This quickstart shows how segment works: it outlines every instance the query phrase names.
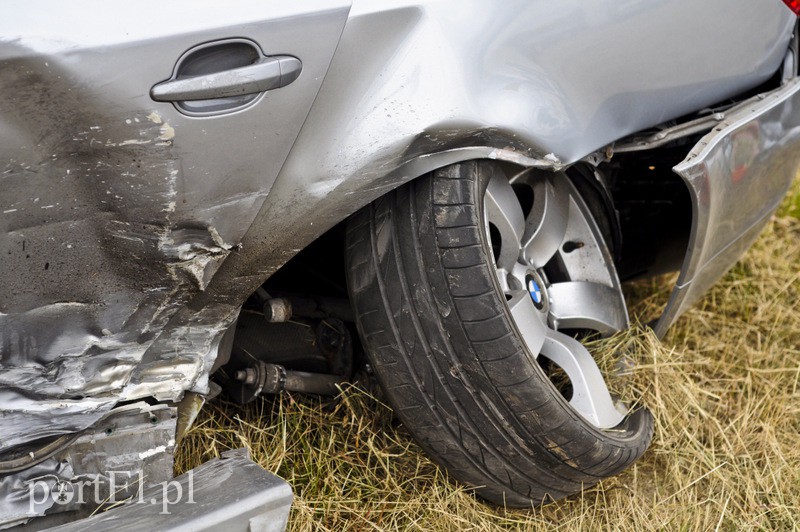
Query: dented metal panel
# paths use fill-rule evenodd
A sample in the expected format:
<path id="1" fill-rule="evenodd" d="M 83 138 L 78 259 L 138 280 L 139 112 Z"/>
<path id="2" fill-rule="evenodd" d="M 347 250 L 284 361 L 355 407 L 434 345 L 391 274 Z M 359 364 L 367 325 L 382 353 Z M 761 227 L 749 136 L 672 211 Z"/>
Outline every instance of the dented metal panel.
<path id="1" fill-rule="evenodd" d="M 41 437 L 80 430 L 94 423 L 119 401 L 145 397 L 176 400 L 188 389 L 204 391 L 220 333 L 236 318 L 237 304 L 212 305 L 188 315 L 182 326 L 162 336 L 162 328 L 197 293 L 203 291 L 224 260 L 238 245 L 266 196 L 314 100 L 346 20 L 349 2 L 328 0 L 292 6 L 280 1 L 241 1 L 236 11 L 214 2 L 146 2 L 128 6 L 88 0 L 69 5 L 51 1 L 7 2 L 0 20 L 0 247 L 3 257 L 0 291 L 0 400 L 4 432 L 0 450 Z M 290 51 L 304 58 L 304 72 L 287 91 L 272 91 L 245 112 L 204 119 L 183 116 L 172 104 L 152 102 L 148 93 L 154 84 L 170 77 L 178 57 L 195 44 L 244 34 L 269 53 Z"/>
<path id="2" fill-rule="evenodd" d="M 320 234 L 378 196 L 434 168 L 468 159 L 489 157 L 557 171 L 613 141 L 752 88 L 770 77 L 782 60 L 795 19 L 774 0 L 578 1 L 358 1 L 348 19 L 349 1 L 317 0 L 297 4 L 277 1 L 147 0 L 126 4 L 100 1 L 8 0 L 0 24 L 0 265 L 0 381 L 1 451 L 39 438 L 83 430 L 104 418 L 118 402 L 146 398 L 173 402 L 188 390 L 204 394 L 222 334 L 235 319 L 243 301 L 272 273 Z M 226 39 L 249 39 L 266 55 L 288 54 L 302 61 L 303 72 L 290 86 L 271 91 L 242 111 L 201 118 L 184 115 L 173 104 L 152 101 L 150 88 L 171 77 L 178 57 L 199 44 Z M 717 25 L 719 14 L 737 13 Z"/>
<path id="3" fill-rule="evenodd" d="M 558 170 L 594 152 L 612 141 L 724 99 L 763 82 L 780 67 L 796 20 L 781 4 L 766 0 L 715 0 L 706 2 L 641 0 L 622 4 L 615 0 L 588 3 L 575 0 L 514 1 L 501 4 L 485 0 L 450 2 L 418 2 L 398 0 L 386 3 L 356 2 L 320 94 L 270 194 L 242 243 L 242 249 L 224 263 L 219 274 L 191 304 L 197 308 L 227 299 L 240 300 L 308 243 L 364 205 L 409 180 L 441 166 L 475 158 L 491 158 Z M 737 13 L 722 24 L 712 24 L 722 13 Z"/>
<path id="4" fill-rule="evenodd" d="M 89 531 L 129 531 L 154 530 L 191 532 L 224 530 L 228 532 L 281 532 L 285 530 L 293 497 L 291 487 L 283 480 L 265 471 L 248 457 L 245 449 L 229 451 L 164 485 L 151 487 L 132 499 L 129 503 L 83 520 L 50 529 L 54 532 Z"/>
<path id="5" fill-rule="evenodd" d="M 800 151 L 800 80 L 795 79 L 778 90 L 762 95 L 732 111 L 720 125 L 704 137 L 674 170 L 685 180 L 691 193 L 693 208 L 693 224 L 688 253 L 667 307 L 656 328 L 656 334 L 663 336 L 676 319 L 702 296 L 747 250 L 775 212 L 800 167 L 797 155 Z"/>
<path id="6" fill-rule="evenodd" d="M 99 508 L 107 508 L 138 495 L 143 488 L 169 481 L 172 475 L 176 410 L 166 405 L 148 405 L 142 401 L 116 408 L 93 428 L 84 432 L 68 447 L 34 466 L 16 474 L 0 477 L 0 529 L 24 523 L 35 517 L 47 515 L 46 520 L 36 520 L 38 530 L 45 525 L 52 526 L 61 522 L 88 516 Z"/>

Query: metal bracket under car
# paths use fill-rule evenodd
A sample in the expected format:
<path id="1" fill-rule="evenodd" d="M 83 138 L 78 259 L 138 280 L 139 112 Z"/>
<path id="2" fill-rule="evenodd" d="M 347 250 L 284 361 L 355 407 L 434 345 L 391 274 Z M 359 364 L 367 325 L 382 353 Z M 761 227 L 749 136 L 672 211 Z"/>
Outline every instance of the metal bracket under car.
<path id="1" fill-rule="evenodd" d="M 149 404 L 142 401 L 119 406 L 93 427 L 81 432 L 57 449 L 44 454 L 38 452 L 18 453 L 18 460 L 6 460 L 5 464 L 26 460 L 30 463 L 0 475 L 0 529 L 29 530 L 181 530 L 281 531 L 285 529 L 292 500 L 292 489 L 286 482 L 251 461 L 244 450 L 231 451 L 173 479 L 173 454 L 177 437 L 176 428 L 181 425 L 181 409 L 169 404 Z"/>

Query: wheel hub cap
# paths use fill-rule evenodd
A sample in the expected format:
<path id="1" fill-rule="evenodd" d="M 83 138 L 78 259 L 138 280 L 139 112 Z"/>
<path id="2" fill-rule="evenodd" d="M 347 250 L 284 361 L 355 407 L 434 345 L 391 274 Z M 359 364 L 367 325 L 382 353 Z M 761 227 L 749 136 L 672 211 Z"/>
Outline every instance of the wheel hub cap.
<path id="1" fill-rule="evenodd" d="M 530 271 L 526 277 L 526 287 L 535 306 L 539 311 L 544 310 L 547 302 L 547 297 L 545 285 L 537 273 Z"/>
<path id="2" fill-rule="evenodd" d="M 520 336 L 533 357 L 545 357 L 565 372 L 573 389 L 568 403 L 590 423 L 601 429 L 616 427 L 623 419 L 628 409 L 612 400 L 602 374 L 591 354 L 578 340 L 566 333 L 575 330 L 592 330 L 604 335 L 624 329 L 628 324 L 627 311 L 611 257 L 591 213 L 565 175 L 556 175 L 528 170 L 509 179 L 499 171 L 490 178 L 484 198 L 487 239 L 492 250 L 497 281 Z M 533 201 L 525 209 L 514 187 L 529 187 Z M 547 283 L 541 273 L 547 265 L 547 271 Z"/>

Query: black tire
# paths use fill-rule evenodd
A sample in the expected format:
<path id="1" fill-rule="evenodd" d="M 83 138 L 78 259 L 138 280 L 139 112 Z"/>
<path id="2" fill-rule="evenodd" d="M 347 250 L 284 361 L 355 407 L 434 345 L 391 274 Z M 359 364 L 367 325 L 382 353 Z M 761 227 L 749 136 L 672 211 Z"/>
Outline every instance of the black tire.
<path id="1" fill-rule="evenodd" d="M 644 408 L 632 412 L 613 430 L 603 431 L 586 422 L 559 393 L 520 340 L 487 259 L 491 251 L 483 226 L 482 199 L 488 178 L 495 167 L 490 161 L 475 161 L 449 166 L 416 180 L 367 206 L 350 220 L 347 233 L 346 260 L 350 296 L 356 312 L 359 332 L 381 386 L 398 416 L 425 452 L 454 478 L 473 487 L 479 496 L 499 506 L 528 507 L 568 496 L 624 470 L 643 454 L 652 438 L 652 417 Z"/>

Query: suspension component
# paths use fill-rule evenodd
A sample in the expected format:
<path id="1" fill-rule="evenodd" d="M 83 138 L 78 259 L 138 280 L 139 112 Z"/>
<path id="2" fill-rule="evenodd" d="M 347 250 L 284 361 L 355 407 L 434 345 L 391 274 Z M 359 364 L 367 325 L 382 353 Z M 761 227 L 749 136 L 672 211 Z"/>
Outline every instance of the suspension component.
<path id="1" fill-rule="evenodd" d="M 257 361 L 253 365 L 235 372 L 233 380 L 228 390 L 237 402 L 246 403 L 263 394 L 277 394 L 285 391 L 332 396 L 339 393 L 339 388 L 348 381 L 343 377 L 334 375 L 288 370 L 281 365 Z"/>

